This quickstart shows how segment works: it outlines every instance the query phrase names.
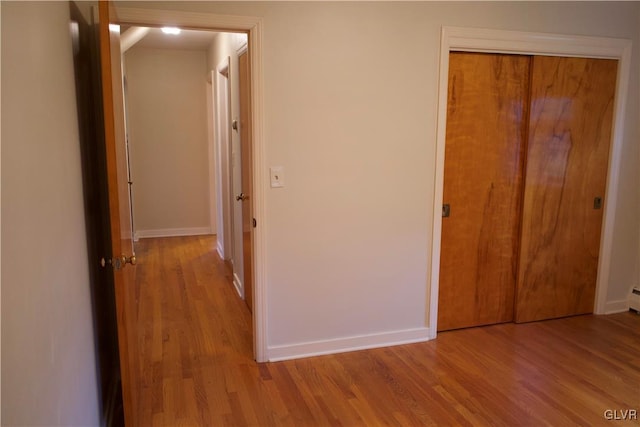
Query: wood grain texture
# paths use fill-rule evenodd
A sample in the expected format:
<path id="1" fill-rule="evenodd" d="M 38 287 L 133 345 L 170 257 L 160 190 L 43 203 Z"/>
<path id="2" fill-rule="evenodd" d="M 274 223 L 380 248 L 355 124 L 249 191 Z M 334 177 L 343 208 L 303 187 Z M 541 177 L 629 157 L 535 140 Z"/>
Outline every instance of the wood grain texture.
<path id="1" fill-rule="evenodd" d="M 253 313 L 253 227 L 252 223 L 253 217 L 252 207 L 253 203 L 253 170 L 251 112 L 251 86 L 249 52 L 247 51 L 239 56 L 239 82 L 240 116 L 241 157 L 242 179 L 242 192 L 249 197 L 243 202 L 242 210 L 244 288 L 245 300 L 249 308 Z"/>
<path id="2" fill-rule="evenodd" d="M 137 327 L 143 383 L 137 426 L 434 426 L 449 425 L 536 426 L 605 425 L 604 410 L 640 407 L 640 357 L 637 350 L 640 339 L 640 316 L 629 313 L 607 316 L 584 316 L 518 325 L 512 323 L 442 333 L 430 342 L 273 363 L 258 364 L 252 360 L 250 314 L 244 302 L 236 295 L 227 266 L 216 256 L 214 237 L 201 236 L 142 240 L 139 244 L 140 263 L 136 268 L 139 302 Z M 615 425 L 638 425 L 617 421 Z"/>
<path id="3" fill-rule="evenodd" d="M 99 7 L 100 77 L 102 85 L 102 101 L 104 125 L 104 136 L 111 236 L 111 253 L 102 254 L 107 258 L 122 255 L 131 256 L 133 252 L 128 184 L 121 66 L 120 42 L 119 33 L 110 31 L 108 23 L 116 21 L 114 8 L 111 2 L 99 1 Z M 113 277 L 120 366 L 125 424 L 136 426 L 139 389 L 137 358 L 138 350 L 136 345 L 135 332 L 131 330 L 135 324 L 132 318 L 135 308 L 135 301 L 131 290 L 134 288 L 135 272 L 132 267 L 113 271 Z"/>
<path id="4" fill-rule="evenodd" d="M 449 81 L 444 180 L 444 203 L 451 206 L 450 218 L 443 218 L 439 291 L 438 330 L 442 330 L 504 322 L 513 320 L 513 303 L 515 286 L 523 169 L 523 148 L 528 110 L 528 79 L 530 58 L 526 56 L 452 52 L 449 59 Z"/>
<path id="5" fill-rule="evenodd" d="M 617 61 L 613 60 L 537 56 L 533 58 L 531 88 L 531 109 L 523 210 L 521 247 L 516 297 L 516 321 L 521 322 L 593 312 L 603 210 L 594 208 L 594 197 L 605 197 L 606 180 L 612 125 L 613 105 L 616 83 Z"/>

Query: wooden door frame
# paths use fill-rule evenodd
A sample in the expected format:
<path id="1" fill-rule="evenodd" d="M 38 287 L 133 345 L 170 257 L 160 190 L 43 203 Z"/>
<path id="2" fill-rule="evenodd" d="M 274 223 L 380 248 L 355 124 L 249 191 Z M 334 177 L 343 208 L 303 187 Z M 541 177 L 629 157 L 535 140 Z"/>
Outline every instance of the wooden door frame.
<path id="1" fill-rule="evenodd" d="M 233 32 L 247 32 L 248 38 L 251 73 L 252 144 L 253 158 L 253 182 L 254 196 L 252 202 L 252 210 L 258 226 L 254 229 L 254 248 L 253 269 L 254 273 L 253 290 L 254 301 L 253 322 L 255 358 L 259 363 L 267 360 L 266 331 L 266 296 L 265 241 L 266 234 L 265 223 L 265 178 L 267 169 L 265 163 L 263 128 L 264 117 L 263 100 L 264 87 L 263 82 L 263 40 L 263 20 L 259 17 L 223 15 L 178 11 L 117 7 L 118 23 L 132 25 L 158 27 L 169 24 L 187 29 Z"/>
<path id="2" fill-rule="evenodd" d="M 441 32 L 441 40 L 436 148 L 436 157 L 430 269 L 429 312 L 427 320 L 430 338 L 435 338 L 437 334 L 438 302 L 442 224 L 442 214 L 444 171 L 444 156 L 446 139 L 447 101 L 449 63 L 449 52 L 455 51 L 482 52 L 615 59 L 619 61 L 614 110 L 612 135 L 607 177 L 607 182 L 596 287 L 595 314 L 602 314 L 620 310 L 617 305 L 606 302 L 616 208 L 618 193 L 619 169 L 622 153 L 625 108 L 629 83 L 631 52 L 631 40 L 623 39 L 509 31 L 486 29 L 454 27 L 443 26 Z"/>

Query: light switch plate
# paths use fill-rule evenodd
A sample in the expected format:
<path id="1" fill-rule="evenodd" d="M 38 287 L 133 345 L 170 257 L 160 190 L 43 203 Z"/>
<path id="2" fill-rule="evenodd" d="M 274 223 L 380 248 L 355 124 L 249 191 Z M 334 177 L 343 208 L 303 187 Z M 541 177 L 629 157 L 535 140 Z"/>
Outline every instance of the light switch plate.
<path id="1" fill-rule="evenodd" d="M 270 180 L 272 188 L 279 188 L 284 187 L 284 170 L 282 166 L 271 166 L 270 169 Z"/>

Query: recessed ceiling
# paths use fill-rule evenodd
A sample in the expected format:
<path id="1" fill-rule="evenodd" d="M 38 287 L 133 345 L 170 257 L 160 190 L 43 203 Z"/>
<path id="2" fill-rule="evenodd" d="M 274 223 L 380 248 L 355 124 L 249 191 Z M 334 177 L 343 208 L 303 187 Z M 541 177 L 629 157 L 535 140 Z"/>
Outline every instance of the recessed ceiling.
<path id="1" fill-rule="evenodd" d="M 210 47 L 211 42 L 218 32 L 210 31 L 184 30 L 178 35 L 172 35 L 164 34 L 160 28 L 151 28 L 147 35 L 135 44 L 135 46 L 148 48 L 167 49 L 198 50 L 206 50 Z M 122 34 L 130 28 L 123 27 L 121 33 Z"/>

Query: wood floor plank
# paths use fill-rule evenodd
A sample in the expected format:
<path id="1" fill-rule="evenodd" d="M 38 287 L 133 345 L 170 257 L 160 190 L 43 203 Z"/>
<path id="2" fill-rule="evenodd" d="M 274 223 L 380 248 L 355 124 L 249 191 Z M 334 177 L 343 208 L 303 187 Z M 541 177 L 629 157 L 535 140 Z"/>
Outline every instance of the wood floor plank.
<path id="1" fill-rule="evenodd" d="M 604 410 L 640 409 L 640 316 L 630 313 L 602 316 L 587 315 L 525 324 L 504 324 L 439 333 L 436 341 L 273 363 L 256 364 L 252 359 L 251 317 L 248 308 L 235 292 L 228 267 L 217 256 L 213 236 L 143 239 L 137 245 L 136 292 L 138 296 L 137 325 L 143 393 L 138 398 L 140 426 L 439 426 L 443 425 L 542 426 L 605 425 Z M 617 420 L 615 426 L 638 425 L 638 420 Z"/>

